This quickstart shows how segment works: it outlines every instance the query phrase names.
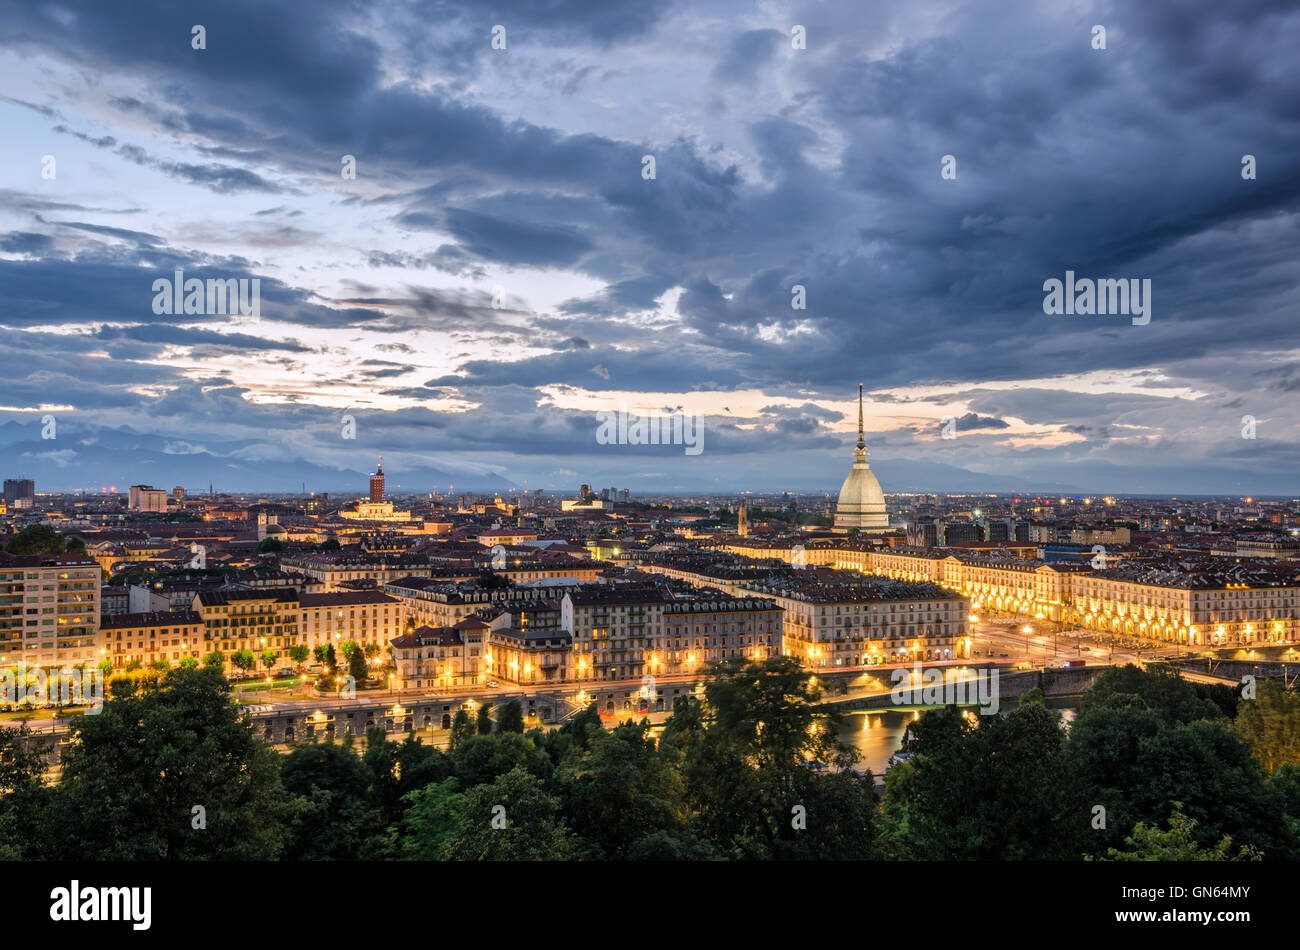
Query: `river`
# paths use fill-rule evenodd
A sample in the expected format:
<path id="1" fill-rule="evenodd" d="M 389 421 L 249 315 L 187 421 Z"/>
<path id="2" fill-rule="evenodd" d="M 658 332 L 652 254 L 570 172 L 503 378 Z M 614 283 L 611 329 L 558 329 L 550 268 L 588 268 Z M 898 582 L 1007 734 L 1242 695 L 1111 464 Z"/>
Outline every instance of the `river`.
<path id="1" fill-rule="evenodd" d="M 886 769 L 890 756 L 899 749 L 908 725 L 924 713 L 922 709 L 890 709 L 848 712 L 843 714 L 843 724 L 839 732 L 840 739 L 857 749 L 862 757 L 856 768 L 869 769 L 877 776 Z M 1047 706 L 1062 713 L 1065 723 L 1072 721 L 1077 711 L 1079 697 L 1048 698 Z M 976 707 L 966 707 L 974 716 Z"/>

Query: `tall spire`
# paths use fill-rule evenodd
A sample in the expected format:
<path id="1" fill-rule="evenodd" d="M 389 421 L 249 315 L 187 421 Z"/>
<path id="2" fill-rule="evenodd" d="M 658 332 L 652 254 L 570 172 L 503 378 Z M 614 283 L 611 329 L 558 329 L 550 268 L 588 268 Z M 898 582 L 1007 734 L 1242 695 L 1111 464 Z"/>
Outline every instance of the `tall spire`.
<path id="1" fill-rule="evenodd" d="M 858 454 L 864 453 L 866 448 L 864 433 L 863 408 L 863 384 L 860 380 L 859 387 L 859 422 L 858 439 L 856 445 L 856 449 Z"/>

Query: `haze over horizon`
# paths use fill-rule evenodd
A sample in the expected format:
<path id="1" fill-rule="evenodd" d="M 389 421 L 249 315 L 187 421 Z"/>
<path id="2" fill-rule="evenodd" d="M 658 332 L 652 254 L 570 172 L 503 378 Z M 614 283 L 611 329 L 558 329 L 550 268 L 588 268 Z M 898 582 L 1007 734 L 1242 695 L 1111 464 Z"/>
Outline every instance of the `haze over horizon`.
<path id="1" fill-rule="evenodd" d="M 633 494 L 836 490 L 850 467 L 862 379 L 871 463 L 885 491 L 1041 491 L 1098 494 L 1295 495 L 1300 452 L 1297 214 L 1300 191 L 1300 8 L 1275 2 L 1044 5 L 977 2 L 922 9 L 897 1 L 847 11 L 832 3 L 498 4 L 324 1 L 310 10 L 264 0 L 174 5 L 71 1 L 37 7 L 0 3 L 0 327 L 0 476 L 33 476 L 40 491 L 145 483 L 239 491 L 354 490 L 382 454 L 392 490 L 627 487 Z M 1150 279 L 1151 320 L 1043 313 L 1045 280 Z M 154 282 L 179 272 L 201 279 L 259 279 L 259 314 L 156 313 Z M 702 448 L 598 444 L 596 412 L 619 410 L 697 413 L 704 421 Z M 205 49 L 191 47 L 193 25 L 205 27 Z M 1092 48 L 1096 24 L 1106 26 L 1106 49 Z"/>

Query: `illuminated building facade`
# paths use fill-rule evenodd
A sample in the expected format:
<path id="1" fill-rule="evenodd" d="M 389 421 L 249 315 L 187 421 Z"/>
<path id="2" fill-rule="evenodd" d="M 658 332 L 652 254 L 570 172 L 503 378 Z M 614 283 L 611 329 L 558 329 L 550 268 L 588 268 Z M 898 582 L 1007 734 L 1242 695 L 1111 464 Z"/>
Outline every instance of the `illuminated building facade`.
<path id="1" fill-rule="evenodd" d="M 12 555 L 0 552 L 0 666 L 57 667 L 81 664 L 93 665 L 98 662 L 97 641 L 100 617 L 101 568 L 92 558 L 75 555 Z"/>

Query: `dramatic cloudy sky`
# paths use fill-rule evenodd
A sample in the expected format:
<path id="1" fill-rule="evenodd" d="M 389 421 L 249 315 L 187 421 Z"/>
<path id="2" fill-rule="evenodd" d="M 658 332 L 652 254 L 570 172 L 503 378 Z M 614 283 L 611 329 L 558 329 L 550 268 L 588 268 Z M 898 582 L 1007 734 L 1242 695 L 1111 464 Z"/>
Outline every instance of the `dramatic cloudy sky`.
<path id="1" fill-rule="evenodd" d="M 1299 406 L 1300 7 L 1267 0 L 1091 2 L 616 2 L 609 0 L 214 2 L 57 0 L 0 5 L 0 457 L 6 474 L 35 473 L 39 488 L 211 481 L 228 488 L 343 487 L 383 453 L 392 481 L 406 488 L 610 485 L 640 490 L 836 489 L 847 468 L 856 426 L 856 383 L 865 381 L 871 458 L 887 490 L 993 488 L 1296 494 Z M 1042 283 L 1069 270 L 1081 276 L 1152 280 L 1152 318 L 1046 315 Z M 261 279 L 260 317 L 154 314 L 152 282 L 180 268 L 188 277 Z M 596 444 L 597 410 L 704 413 L 704 452 Z M 191 48 L 193 25 L 206 27 L 206 50 Z M 356 156 L 356 179 L 341 176 L 342 156 Z M 941 177 L 942 156 L 956 158 L 956 179 Z M 1255 156 L 1257 178 L 1243 179 L 1242 156 Z M 806 310 L 791 307 L 795 284 L 806 288 Z M 1106 50 L 1093 49 L 1093 26 L 1106 27 Z M 506 49 L 492 49 L 495 25 L 505 27 Z"/>

